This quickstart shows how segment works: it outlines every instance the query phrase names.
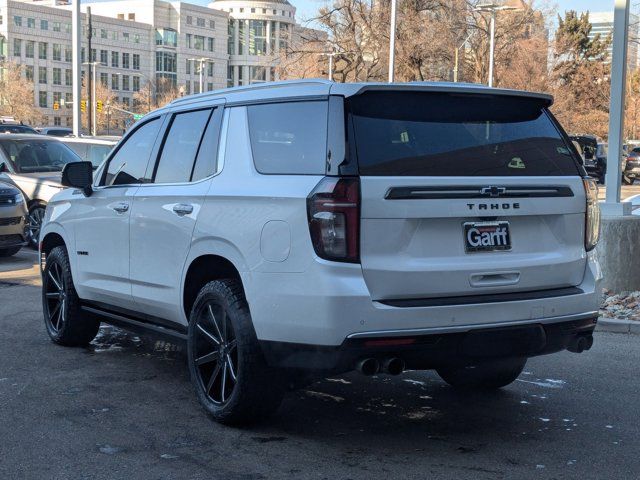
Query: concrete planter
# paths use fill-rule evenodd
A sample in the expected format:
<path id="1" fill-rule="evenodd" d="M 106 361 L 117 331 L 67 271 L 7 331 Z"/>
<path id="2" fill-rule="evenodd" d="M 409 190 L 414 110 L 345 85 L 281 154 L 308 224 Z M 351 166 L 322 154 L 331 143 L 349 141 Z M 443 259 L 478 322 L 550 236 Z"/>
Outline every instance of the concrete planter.
<path id="1" fill-rule="evenodd" d="M 625 291 L 640 291 L 640 216 L 630 216 L 603 217 L 600 241 L 596 250 L 602 269 L 604 277 L 602 286 L 612 292 L 617 293 Z"/>

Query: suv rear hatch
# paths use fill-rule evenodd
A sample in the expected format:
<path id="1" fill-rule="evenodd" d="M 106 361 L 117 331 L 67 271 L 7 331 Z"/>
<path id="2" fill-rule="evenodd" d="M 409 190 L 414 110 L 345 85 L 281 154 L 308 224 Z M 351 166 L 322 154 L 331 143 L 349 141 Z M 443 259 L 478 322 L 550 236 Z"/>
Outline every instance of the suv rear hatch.
<path id="1" fill-rule="evenodd" d="M 369 91 L 347 99 L 346 106 L 351 155 L 357 157 L 361 186 L 361 263 L 366 283 L 374 300 L 421 299 L 560 289 L 579 285 L 583 279 L 586 263 L 584 240 L 586 197 L 576 156 L 547 109 L 551 99 L 537 96 L 422 91 Z"/>

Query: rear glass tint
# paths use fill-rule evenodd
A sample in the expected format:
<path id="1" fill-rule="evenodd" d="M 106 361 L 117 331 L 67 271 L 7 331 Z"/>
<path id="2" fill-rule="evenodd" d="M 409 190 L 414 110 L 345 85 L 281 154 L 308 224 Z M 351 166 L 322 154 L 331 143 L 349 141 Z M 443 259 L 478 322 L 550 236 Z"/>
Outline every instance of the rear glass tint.
<path id="1" fill-rule="evenodd" d="M 278 103 L 248 106 L 248 114 L 250 138 L 254 161 L 258 172 L 266 174 L 324 174 L 326 161 L 327 123 L 328 105 L 326 101 L 302 101 L 298 102 Z"/>
<path id="2" fill-rule="evenodd" d="M 550 176 L 579 175 L 578 167 L 567 145 L 553 123 L 542 101 L 534 98 L 487 95 L 457 94 L 434 92 L 370 92 L 350 98 L 347 106 L 352 119 L 360 175 L 387 176 Z"/>

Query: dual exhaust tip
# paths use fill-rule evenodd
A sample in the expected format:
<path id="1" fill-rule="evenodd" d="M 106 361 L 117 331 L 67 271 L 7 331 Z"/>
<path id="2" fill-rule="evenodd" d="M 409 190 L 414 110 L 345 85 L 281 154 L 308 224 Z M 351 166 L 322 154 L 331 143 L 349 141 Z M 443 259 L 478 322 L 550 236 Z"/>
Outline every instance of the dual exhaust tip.
<path id="1" fill-rule="evenodd" d="M 588 350 L 592 347 L 593 343 L 593 338 L 592 334 L 587 336 L 577 336 L 572 338 L 567 347 L 567 350 L 574 353 L 581 353 Z"/>
<path id="2" fill-rule="evenodd" d="M 356 370 L 364 375 L 369 376 L 379 373 L 383 373 L 391 375 L 400 375 L 405 369 L 405 362 L 401 358 L 395 357 L 389 357 L 382 360 L 382 362 L 375 358 L 366 358 L 360 359 L 356 365 Z"/>

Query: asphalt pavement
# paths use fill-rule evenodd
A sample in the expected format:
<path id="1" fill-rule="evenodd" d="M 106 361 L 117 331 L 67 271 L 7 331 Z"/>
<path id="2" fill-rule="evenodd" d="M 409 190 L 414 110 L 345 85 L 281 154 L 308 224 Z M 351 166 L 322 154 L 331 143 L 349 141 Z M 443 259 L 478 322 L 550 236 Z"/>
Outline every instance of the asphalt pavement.
<path id="1" fill-rule="evenodd" d="M 0 260 L 0 479 L 379 479 L 603 479 L 631 479 L 640 478 L 640 420 L 637 412 L 640 387 L 640 336 L 597 332 L 593 349 L 583 354 L 564 353 L 531 359 L 520 378 L 512 385 L 496 393 L 462 394 L 448 387 L 433 372 L 408 372 L 398 377 L 378 376 L 369 378 L 354 374 L 328 379 L 288 395 L 276 416 L 261 425 L 242 429 L 221 426 L 209 420 L 197 403 L 188 378 L 184 352 L 175 345 L 105 327 L 90 348 L 63 348 L 50 343 L 43 326 L 35 253 L 24 250 L 14 261 Z"/>

